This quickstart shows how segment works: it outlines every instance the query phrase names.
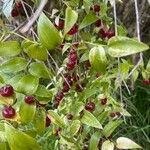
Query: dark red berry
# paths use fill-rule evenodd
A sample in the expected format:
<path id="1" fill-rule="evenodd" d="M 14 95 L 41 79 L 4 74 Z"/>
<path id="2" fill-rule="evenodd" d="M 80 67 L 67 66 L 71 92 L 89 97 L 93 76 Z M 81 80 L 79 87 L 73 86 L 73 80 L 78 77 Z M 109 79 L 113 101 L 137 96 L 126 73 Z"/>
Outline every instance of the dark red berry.
<path id="1" fill-rule="evenodd" d="M 60 101 L 55 100 L 54 103 L 54 107 L 57 108 L 59 106 L 60 102 Z"/>
<path id="2" fill-rule="evenodd" d="M 77 54 L 73 54 L 69 55 L 69 57 L 70 61 L 74 61 L 75 63 L 77 60 Z"/>
<path id="3" fill-rule="evenodd" d="M 19 13 L 17 9 L 13 9 L 11 12 L 11 16 L 14 17 L 20 16 L 19 15 Z"/>
<path id="4" fill-rule="evenodd" d="M 65 82 L 63 84 L 63 89 L 61 90 L 65 93 L 69 91 L 70 89 L 69 85 Z"/>
<path id="5" fill-rule="evenodd" d="M 23 7 L 22 3 L 21 2 L 17 2 L 15 5 L 16 8 L 18 9 L 22 9 Z"/>
<path id="6" fill-rule="evenodd" d="M 25 96 L 24 100 L 25 102 L 25 103 L 29 104 L 33 104 L 35 101 L 36 100 L 34 96 Z"/>
<path id="7" fill-rule="evenodd" d="M 98 34 L 100 37 L 105 38 L 107 37 L 107 34 L 105 30 L 104 29 L 100 29 L 99 33 Z"/>
<path id="8" fill-rule="evenodd" d="M 96 27 L 100 27 L 101 25 L 101 20 L 100 19 L 95 22 Z"/>
<path id="9" fill-rule="evenodd" d="M 46 127 L 49 127 L 51 123 L 51 119 L 47 116 L 46 117 Z"/>
<path id="10" fill-rule="evenodd" d="M 86 69 L 90 69 L 88 68 L 91 67 L 90 61 L 88 60 L 84 62 L 84 66 Z"/>
<path id="11" fill-rule="evenodd" d="M 64 95 L 65 94 L 61 91 L 59 92 L 58 92 L 55 98 L 55 100 L 60 101 L 63 99 Z"/>
<path id="12" fill-rule="evenodd" d="M 95 4 L 93 8 L 94 12 L 99 12 L 100 10 L 100 6 L 101 5 Z"/>
<path id="13" fill-rule="evenodd" d="M 115 36 L 115 32 L 113 31 L 107 31 L 106 34 L 108 39 L 109 39 L 114 36 Z"/>
<path id="14" fill-rule="evenodd" d="M 5 97 L 8 97 L 13 95 L 14 94 L 14 90 L 12 86 L 11 85 L 7 85 L 2 87 L 1 86 L 0 93 L 1 95 Z"/>
<path id="15" fill-rule="evenodd" d="M 74 61 L 70 61 L 67 63 L 67 67 L 68 71 L 70 71 L 74 69 L 76 64 L 76 62 Z"/>
<path id="16" fill-rule="evenodd" d="M 150 80 L 143 80 L 143 84 L 146 85 L 150 85 Z"/>
<path id="17" fill-rule="evenodd" d="M 105 99 L 101 99 L 101 103 L 102 105 L 106 105 L 107 103 L 107 98 L 103 98 Z"/>
<path id="18" fill-rule="evenodd" d="M 97 72 L 96 75 L 97 78 L 101 76 L 101 74 Z"/>
<path id="19" fill-rule="evenodd" d="M 56 23 L 56 27 L 61 30 L 64 28 L 64 20 L 60 19 L 59 20 L 57 25 Z"/>
<path id="20" fill-rule="evenodd" d="M 77 33 L 78 31 L 78 26 L 79 25 L 75 24 L 68 33 L 69 35 L 73 35 Z"/>
<path id="21" fill-rule="evenodd" d="M 95 110 L 95 103 L 91 102 L 88 102 L 85 107 L 85 109 L 91 112 Z"/>
<path id="22" fill-rule="evenodd" d="M 73 81 L 76 82 L 79 80 L 79 75 L 73 75 L 72 78 Z"/>
<path id="23" fill-rule="evenodd" d="M 120 112 L 116 112 L 116 114 L 119 118 L 121 115 L 121 113 Z"/>
<path id="24" fill-rule="evenodd" d="M 111 114 L 110 112 L 110 117 L 114 118 L 116 115 L 113 111 Z"/>
<path id="25" fill-rule="evenodd" d="M 73 119 L 73 115 L 72 114 L 68 114 L 67 117 L 68 120 L 72 120 Z"/>
<path id="26" fill-rule="evenodd" d="M 4 118 L 11 118 L 15 117 L 16 113 L 15 109 L 13 107 L 9 106 L 5 106 L 3 110 L 2 109 L 2 114 Z"/>
<path id="27" fill-rule="evenodd" d="M 75 90 L 78 92 L 82 92 L 83 90 L 83 88 L 81 84 L 77 83 L 76 86 Z"/>

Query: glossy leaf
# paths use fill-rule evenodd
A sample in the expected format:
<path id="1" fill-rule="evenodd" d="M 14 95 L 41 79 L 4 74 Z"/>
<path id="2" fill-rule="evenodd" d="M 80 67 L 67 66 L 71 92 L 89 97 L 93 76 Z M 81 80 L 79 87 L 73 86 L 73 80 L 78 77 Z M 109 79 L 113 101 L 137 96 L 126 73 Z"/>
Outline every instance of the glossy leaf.
<path id="1" fill-rule="evenodd" d="M 121 36 L 116 36 L 118 37 L 112 37 L 108 42 L 108 54 L 113 57 L 121 57 L 130 55 L 142 52 L 149 49 L 148 45 L 144 44 L 145 43 L 140 42 L 135 39 L 130 38 Z"/>
<path id="2" fill-rule="evenodd" d="M 7 139 L 8 142 L 11 149 L 12 150 L 41 150 L 41 148 L 38 144 L 35 139 L 26 134 L 22 132 L 17 130 L 11 126 L 6 124 L 5 125 L 5 131 Z"/>
<path id="3" fill-rule="evenodd" d="M 97 118 L 102 125 L 103 123 L 107 118 L 109 113 L 108 111 L 107 111 L 105 111 L 101 113 Z"/>
<path id="4" fill-rule="evenodd" d="M 102 129 L 102 126 L 93 114 L 88 111 L 84 110 L 84 114 L 81 120 L 82 123 L 87 125 L 93 127 L 97 128 Z"/>
<path id="5" fill-rule="evenodd" d="M 35 127 L 38 134 L 42 134 L 43 133 L 45 129 L 46 119 L 46 114 L 44 110 L 42 109 L 38 109 L 35 114 L 33 122 L 34 126 Z"/>
<path id="6" fill-rule="evenodd" d="M 27 46 L 24 50 L 30 58 L 37 59 L 43 61 L 47 60 L 48 58 L 48 53 L 46 49 L 45 47 L 44 49 L 44 47 L 37 44 L 32 44 L 28 46 L 26 45 Z M 30 44 L 29 42 L 28 44 Z"/>
<path id="7" fill-rule="evenodd" d="M 36 91 L 38 87 L 39 81 L 39 79 L 38 78 L 31 75 L 26 75 L 24 76 L 18 81 L 17 86 L 17 91 L 21 93 L 24 93 L 26 95 L 33 95 Z"/>
<path id="8" fill-rule="evenodd" d="M 35 93 L 36 96 L 41 97 L 47 98 L 51 98 L 53 94 L 51 93 L 52 92 L 47 89 L 46 88 L 45 86 L 41 85 L 39 85 L 36 92 Z"/>
<path id="9" fill-rule="evenodd" d="M 105 126 L 103 130 L 103 135 L 104 133 L 105 137 L 109 137 L 114 131 L 123 121 L 121 120 L 114 120 L 116 121 L 111 121 L 106 125 Z"/>
<path id="10" fill-rule="evenodd" d="M 89 150 L 98 150 L 98 145 L 100 140 L 101 134 L 100 132 L 95 132 L 91 137 L 89 146 Z"/>
<path id="11" fill-rule="evenodd" d="M 36 62 L 32 62 L 34 63 L 30 64 L 29 68 L 29 72 L 30 74 L 39 78 L 46 78 L 46 79 L 50 78 L 50 74 L 48 68 L 44 65 L 46 64 Z"/>
<path id="12" fill-rule="evenodd" d="M 107 65 L 108 64 L 107 59 L 104 48 L 101 46 L 97 46 L 99 47 L 95 47 L 90 50 L 89 56 L 89 60 L 91 65 L 93 69 L 99 72 L 105 73 L 104 72 L 106 71 Z"/>
<path id="13" fill-rule="evenodd" d="M 116 147 L 120 149 L 128 149 L 126 150 L 131 149 L 143 148 L 128 138 L 124 137 L 119 137 L 116 141 Z"/>
<path id="14" fill-rule="evenodd" d="M 79 120 L 73 120 L 69 128 L 69 134 L 72 136 L 76 135 L 80 128 L 81 123 L 80 122 Z"/>
<path id="15" fill-rule="evenodd" d="M 65 128 L 65 124 L 62 118 L 55 112 L 51 110 L 48 111 L 48 112 L 52 119 L 52 123 L 53 122 L 59 126 L 63 128 L 64 126 Z"/>
<path id="16" fill-rule="evenodd" d="M 91 13 L 87 14 L 81 23 L 79 27 L 79 29 L 81 29 L 85 28 L 85 27 L 90 25 L 96 21 L 98 19 L 94 13 L 90 12 Z"/>
<path id="17" fill-rule="evenodd" d="M 20 106 L 19 113 L 21 120 L 21 122 L 26 124 L 32 121 L 34 117 L 36 110 L 36 105 L 34 104 L 28 105 L 30 104 L 28 104 L 23 101 Z"/>
<path id="18" fill-rule="evenodd" d="M 19 54 L 20 54 L 21 50 L 21 48 L 20 44 L 16 41 L 7 41 L 5 42 L 0 42 L 0 56 L 9 57 L 15 56 Z"/>
<path id="19" fill-rule="evenodd" d="M 8 105 L 12 105 L 14 102 L 14 97 L 4 97 L 0 95 L 0 104 Z"/>
<path id="20" fill-rule="evenodd" d="M 60 44 L 62 40 L 59 34 L 59 33 L 53 24 L 44 13 L 42 13 L 39 18 L 38 23 L 38 35 L 42 44 L 49 50 L 53 49 L 58 45 Z"/>
<path id="21" fill-rule="evenodd" d="M 64 31 L 64 35 L 67 34 L 76 22 L 78 18 L 78 16 L 77 12 L 73 10 L 69 7 L 66 8 L 65 17 L 65 22 Z"/>
<path id="22" fill-rule="evenodd" d="M 28 63 L 26 59 L 20 57 L 16 57 L 14 58 L 9 60 L 5 62 L 0 65 L 0 71 L 4 72 L 5 73 L 16 73 L 20 71 L 25 70 L 25 68 L 26 68 Z"/>
<path id="23" fill-rule="evenodd" d="M 106 140 L 108 141 L 103 142 L 101 150 L 114 150 L 114 143 L 110 142 L 112 141 Z"/>

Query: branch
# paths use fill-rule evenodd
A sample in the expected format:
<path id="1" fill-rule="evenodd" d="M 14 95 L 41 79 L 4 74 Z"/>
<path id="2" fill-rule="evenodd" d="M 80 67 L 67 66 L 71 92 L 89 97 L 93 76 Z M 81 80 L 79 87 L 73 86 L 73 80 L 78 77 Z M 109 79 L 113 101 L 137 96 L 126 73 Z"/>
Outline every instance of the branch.
<path id="1" fill-rule="evenodd" d="M 37 19 L 39 17 L 43 10 L 48 0 L 41 0 L 41 2 L 39 6 L 35 12 L 29 19 L 29 20 L 19 31 L 23 34 L 27 32 L 32 26 Z"/>

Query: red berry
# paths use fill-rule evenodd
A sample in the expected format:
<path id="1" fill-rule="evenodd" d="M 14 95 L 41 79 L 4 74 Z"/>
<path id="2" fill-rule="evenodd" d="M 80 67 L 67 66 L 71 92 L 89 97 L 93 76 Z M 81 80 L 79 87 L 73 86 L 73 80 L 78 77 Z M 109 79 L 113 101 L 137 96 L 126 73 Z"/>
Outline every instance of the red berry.
<path id="1" fill-rule="evenodd" d="M 10 106 L 5 106 L 3 110 L 2 109 L 2 114 L 4 118 L 13 118 L 16 114 L 16 112 L 14 108 Z"/>
<path id="2" fill-rule="evenodd" d="M 107 98 L 103 98 L 105 99 L 101 99 L 101 103 L 102 105 L 106 105 L 107 101 Z"/>
<path id="3" fill-rule="evenodd" d="M 25 102 L 25 103 L 29 104 L 33 104 L 35 101 L 36 100 L 34 96 L 25 96 L 24 100 Z"/>
<path id="4" fill-rule="evenodd" d="M 73 81 L 76 82 L 79 80 L 79 75 L 73 75 L 72 78 Z"/>
<path id="5" fill-rule="evenodd" d="M 97 72 L 96 75 L 97 78 L 101 76 L 101 74 Z"/>
<path id="6" fill-rule="evenodd" d="M 113 111 L 111 114 L 110 112 L 110 117 L 114 118 L 116 115 Z"/>
<path id="7" fill-rule="evenodd" d="M 95 3 L 93 10 L 94 8 L 94 12 L 99 12 L 100 10 L 100 5 L 96 4 Z"/>
<path id="8" fill-rule="evenodd" d="M 5 86 L 4 86 L 0 89 L 0 93 L 2 96 L 7 97 L 12 96 L 14 94 L 14 90 L 12 86 L 11 85 L 7 85 Z"/>
<path id="9" fill-rule="evenodd" d="M 100 19 L 95 22 L 96 27 L 100 27 L 101 25 L 101 20 Z"/>
<path id="10" fill-rule="evenodd" d="M 88 60 L 84 62 L 84 66 L 87 70 L 90 66 L 91 67 L 90 61 Z"/>
<path id="11" fill-rule="evenodd" d="M 11 16 L 13 17 L 17 17 L 19 14 L 18 10 L 17 9 L 13 9 L 11 12 Z"/>
<path id="12" fill-rule="evenodd" d="M 74 69 L 76 64 L 77 63 L 73 61 L 69 61 L 67 64 L 67 68 L 69 72 L 70 71 Z"/>
<path id="13" fill-rule="evenodd" d="M 113 31 L 107 31 L 106 34 L 108 39 L 109 39 L 114 36 L 115 36 L 115 32 Z"/>
<path id="14" fill-rule="evenodd" d="M 105 30 L 104 29 L 100 29 L 99 33 L 97 34 L 103 38 L 106 38 L 107 36 L 107 34 Z"/>
<path id="15" fill-rule="evenodd" d="M 81 84 L 77 83 L 76 85 L 76 89 L 74 89 L 78 92 L 82 92 L 83 90 L 83 88 Z"/>
<path id="16" fill-rule="evenodd" d="M 47 116 L 46 117 L 46 127 L 49 127 L 51 123 L 51 119 Z"/>
<path id="17" fill-rule="evenodd" d="M 22 3 L 21 2 L 17 2 L 15 5 L 16 8 L 18 9 L 22 9 L 23 7 Z"/>
<path id="18" fill-rule="evenodd" d="M 60 19 L 59 20 L 58 24 L 56 24 L 56 27 L 61 30 L 64 28 L 64 20 Z"/>
<path id="19" fill-rule="evenodd" d="M 65 82 L 63 84 L 63 89 L 61 90 L 65 93 L 69 91 L 70 89 L 69 85 Z"/>
<path id="20" fill-rule="evenodd" d="M 54 107 L 57 108 L 59 106 L 60 102 L 60 101 L 55 100 L 54 103 Z"/>
<path id="21" fill-rule="evenodd" d="M 143 83 L 145 85 L 150 85 L 150 80 L 144 80 Z"/>
<path id="22" fill-rule="evenodd" d="M 121 115 L 121 113 L 120 112 L 116 112 L 116 114 L 119 118 Z"/>
<path id="23" fill-rule="evenodd" d="M 95 110 L 95 103 L 91 102 L 88 102 L 85 107 L 85 109 L 91 112 Z"/>
<path id="24" fill-rule="evenodd" d="M 55 100 L 60 101 L 63 99 L 64 95 L 65 94 L 61 91 L 59 92 L 58 92 L 55 98 Z"/>
<path id="25" fill-rule="evenodd" d="M 73 119 L 73 115 L 72 114 L 68 114 L 67 117 L 68 120 L 72 120 Z"/>
<path id="26" fill-rule="evenodd" d="M 78 26 L 79 25 L 75 24 L 68 33 L 69 35 L 73 35 L 77 33 L 78 31 Z"/>

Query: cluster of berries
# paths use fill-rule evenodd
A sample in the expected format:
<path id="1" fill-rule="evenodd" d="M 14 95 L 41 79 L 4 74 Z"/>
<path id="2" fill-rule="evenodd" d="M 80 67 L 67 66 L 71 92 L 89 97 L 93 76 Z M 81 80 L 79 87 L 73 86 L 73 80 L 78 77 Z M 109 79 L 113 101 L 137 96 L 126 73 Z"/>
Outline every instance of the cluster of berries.
<path id="1" fill-rule="evenodd" d="M 3 110 L 2 111 L 2 116 L 7 119 L 13 119 L 16 115 L 16 110 L 10 105 L 8 106 L 4 106 Z M 10 85 L 6 85 L 0 88 L 0 95 L 4 97 L 9 97 L 13 96 L 14 92 L 14 90 L 12 86 Z M 36 100 L 37 99 L 33 96 L 25 96 L 24 100 L 25 102 L 26 103 L 30 105 L 35 104 Z M 46 120 L 46 127 L 48 127 L 50 125 L 51 121 L 49 117 L 47 115 Z"/>

